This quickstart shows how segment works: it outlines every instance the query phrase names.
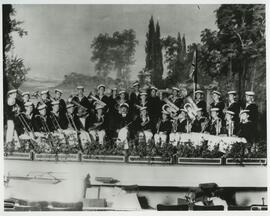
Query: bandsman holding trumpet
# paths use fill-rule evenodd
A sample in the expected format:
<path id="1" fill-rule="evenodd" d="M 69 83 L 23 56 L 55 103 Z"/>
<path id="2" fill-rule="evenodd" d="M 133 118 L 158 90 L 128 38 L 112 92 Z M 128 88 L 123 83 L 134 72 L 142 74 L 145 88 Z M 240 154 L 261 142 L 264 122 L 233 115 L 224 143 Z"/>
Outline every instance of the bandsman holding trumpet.
<path id="1" fill-rule="evenodd" d="M 90 126 L 88 130 L 92 139 L 96 142 L 98 141 L 99 144 L 103 145 L 104 143 L 106 133 L 105 132 L 106 127 L 105 126 L 105 117 L 103 113 L 104 107 L 100 104 L 96 102 L 95 104 L 95 108 L 96 112 L 94 116 L 90 119 Z"/>
<path id="2" fill-rule="evenodd" d="M 156 145 L 163 145 L 168 141 L 168 137 L 172 129 L 172 124 L 170 120 L 170 113 L 164 109 L 163 108 L 161 118 L 158 122 L 156 126 L 157 130 L 156 134 L 154 136 L 154 140 Z"/>
<path id="3" fill-rule="evenodd" d="M 237 92 L 233 90 L 228 92 L 228 100 L 227 109 L 228 111 L 232 111 L 234 113 L 233 120 L 236 124 L 237 123 L 239 122 L 239 116 L 241 107 L 239 102 L 236 101 Z"/>
<path id="4" fill-rule="evenodd" d="M 211 119 L 208 123 L 206 127 L 205 132 L 210 133 L 212 135 L 219 135 L 221 133 L 223 124 L 222 120 L 218 115 L 220 110 L 218 109 L 220 108 L 211 108 L 210 112 L 211 114 Z"/>
<path id="5" fill-rule="evenodd" d="M 203 98 L 204 96 L 204 92 L 201 90 L 196 90 L 194 93 L 195 96 L 194 101 L 198 108 L 201 108 L 202 115 L 206 117 L 207 117 L 206 102 Z"/>
<path id="6" fill-rule="evenodd" d="M 223 111 L 225 107 L 225 105 L 221 99 L 220 100 L 221 96 L 221 93 L 219 91 L 215 90 L 212 93 L 212 97 L 213 101 L 210 105 L 210 107 L 211 109 L 214 108 L 218 108 L 218 117 L 222 119 L 223 121 L 224 119 L 224 115 Z M 211 111 L 210 109 L 210 113 Z"/>
<path id="7" fill-rule="evenodd" d="M 198 108 L 197 111 L 196 117 L 193 122 L 192 125 L 191 132 L 195 132 L 199 133 L 204 132 L 204 131 L 206 127 L 206 125 L 208 121 L 206 117 L 204 116 L 203 115 L 203 108 Z"/>
<path id="8" fill-rule="evenodd" d="M 225 124 L 226 122 L 224 129 L 225 129 L 224 134 L 227 134 L 228 136 L 232 136 L 236 134 L 238 128 L 236 127 L 238 126 L 234 119 L 235 114 L 236 113 L 230 110 L 227 110 L 225 113 Z"/>
<path id="9" fill-rule="evenodd" d="M 59 89 L 55 89 L 55 95 L 54 99 L 55 101 L 59 101 L 59 111 L 65 113 L 66 111 L 66 104 L 63 98 L 62 99 L 63 91 Z"/>
<path id="10" fill-rule="evenodd" d="M 140 110 L 140 115 L 136 120 L 134 124 L 134 132 L 135 130 L 138 134 L 142 133 L 145 138 L 146 143 L 149 143 L 153 136 L 152 129 L 151 119 L 150 118 L 148 114 L 147 107 L 141 107 Z"/>
<path id="11" fill-rule="evenodd" d="M 176 105 L 179 109 L 182 108 L 183 108 L 183 100 L 184 99 L 180 98 L 179 93 L 180 93 L 180 89 L 176 87 L 173 87 L 172 90 L 172 95 L 170 99 L 172 103 Z"/>
<path id="12" fill-rule="evenodd" d="M 76 106 L 75 113 L 79 112 L 78 111 L 78 106 L 80 106 L 82 110 L 83 109 L 88 113 L 90 113 L 92 109 L 91 103 L 90 102 L 86 96 L 84 94 L 84 87 L 82 86 L 77 86 L 77 90 L 78 94 L 75 96 L 71 98 L 69 102 L 74 103 L 74 102 L 76 103 L 75 106 Z"/>
<path id="13" fill-rule="evenodd" d="M 66 114 L 63 109 L 60 109 L 60 100 L 56 100 L 52 102 L 52 110 L 51 115 L 54 126 L 56 130 L 58 129 L 63 130 L 67 129 L 68 125 L 68 121 L 66 115 Z"/>

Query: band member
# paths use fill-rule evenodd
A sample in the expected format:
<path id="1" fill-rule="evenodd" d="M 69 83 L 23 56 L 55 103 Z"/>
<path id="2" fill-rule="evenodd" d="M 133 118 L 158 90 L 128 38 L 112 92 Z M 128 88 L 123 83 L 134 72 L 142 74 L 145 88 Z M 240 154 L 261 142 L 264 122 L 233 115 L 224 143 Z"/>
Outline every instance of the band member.
<path id="1" fill-rule="evenodd" d="M 30 101 L 30 92 L 23 92 L 22 95 L 23 102 L 24 104 Z"/>
<path id="2" fill-rule="evenodd" d="M 117 106 L 117 100 L 119 99 L 118 96 L 117 88 L 116 87 L 111 89 L 111 94 L 109 98 L 109 110 L 110 114 L 116 114 L 117 112 L 116 108 Z"/>
<path id="3" fill-rule="evenodd" d="M 95 142 L 97 141 L 102 145 L 104 144 L 105 134 L 105 120 L 103 112 L 104 107 L 101 105 L 97 103 L 96 104 L 96 113 L 90 121 L 91 121 L 90 126 L 88 130 L 92 138 Z"/>
<path id="4" fill-rule="evenodd" d="M 133 106 L 135 105 L 133 104 L 139 104 L 141 90 L 140 92 L 140 85 L 138 81 L 136 81 L 133 83 L 133 87 L 134 91 L 132 93 L 131 91 L 130 98 L 130 105 Z"/>
<path id="5" fill-rule="evenodd" d="M 213 101 L 210 105 L 211 110 L 213 108 L 217 108 L 219 109 L 218 113 L 218 117 L 222 119 L 222 120 L 224 119 L 224 115 L 223 111 L 225 107 L 225 104 L 220 100 L 221 94 L 219 91 L 214 90 L 212 93 L 212 97 Z"/>
<path id="6" fill-rule="evenodd" d="M 167 142 L 169 133 L 170 133 L 172 128 L 172 124 L 169 117 L 170 113 L 164 110 L 162 112 L 161 120 L 159 120 L 156 127 L 157 127 L 157 131 L 155 135 L 154 136 L 155 144 L 158 145 L 160 144 L 163 145 Z"/>
<path id="7" fill-rule="evenodd" d="M 78 125 L 80 125 L 80 121 L 78 116 L 76 115 L 75 110 L 75 105 L 71 103 L 67 104 L 67 111 L 66 115 L 68 122 L 68 127 L 66 128 L 71 129 L 72 129 L 76 131 L 78 131 L 80 126 Z"/>
<path id="8" fill-rule="evenodd" d="M 219 112 L 219 108 L 212 108 L 210 111 L 211 115 L 211 119 L 208 123 L 206 127 L 205 132 L 210 133 L 212 135 L 219 135 L 221 133 L 222 127 L 222 120 L 223 119 L 219 118 L 218 114 Z"/>
<path id="9" fill-rule="evenodd" d="M 240 105 L 236 100 L 236 91 L 229 91 L 228 94 L 228 105 L 227 110 L 234 112 L 233 119 L 233 120 L 235 123 L 239 123 L 239 117 L 240 109 Z"/>
<path id="10" fill-rule="evenodd" d="M 59 101 L 59 108 L 60 112 L 61 112 L 65 113 L 66 111 L 66 104 L 64 100 L 64 99 L 61 98 L 63 94 L 63 91 L 59 89 L 55 89 L 55 95 L 54 99 L 55 101 Z"/>
<path id="11" fill-rule="evenodd" d="M 107 112 L 109 108 L 108 106 L 109 102 L 109 98 L 105 95 L 105 85 L 101 84 L 97 86 L 97 90 L 98 90 L 96 97 L 97 98 L 101 101 L 104 102 L 105 107 L 103 108 L 105 113 L 106 112 Z"/>
<path id="12" fill-rule="evenodd" d="M 245 92 L 246 100 L 245 106 L 244 108 L 245 110 L 249 110 L 249 121 L 251 121 L 254 125 L 254 129 L 256 129 L 258 120 L 258 107 L 255 103 L 254 101 L 255 93 L 252 91 L 247 91 Z"/>
<path id="13" fill-rule="evenodd" d="M 86 96 L 84 94 L 84 87 L 82 86 L 78 86 L 77 88 L 78 94 L 71 99 L 71 103 L 72 101 L 73 100 L 78 103 L 83 107 L 86 108 L 88 113 L 91 113 L 92 107 L 91 103 L 90 102 Z M 75 110 L 76 114 L 78 110 L 78 109 L 77 107 Z"/>
<path id="14" fill-rule="evenodd" d="M 171 102 L 175 104 L 178 108 L 182 108 L 183 106 L 183 99 L 179 97 L 180 89 L 176 87 L 173 87 L 172 90 L 172 95 L 170 99 L 171 99 Z"/>
<path id="15" fill-rule="evenodd" d="M 47 113 L 50 113 L 52 110 L 51 100 L 49 95 L 49 91 L 47 90 L 45 90 L 41 92 L 41 98 L 39 102 L 37 103 L 37 107 L 38 107 L 43 104 L 45 104 L 46 105 Z"/>
<path id="16" fill-rule="evenodd" d="M 192 125 L 191 132 L 198 132 L 196 133 L 204 132 L 207 122 L 207 118 L 204 116 L 203 115 L 203 108 L 198 108 L 196 113 L 197 113 L 196 117 L 193 122 Z"/>
<path id="17" fill-rule="evenodd" d="M 239 131 L 238 129 L 237 135 L 246 139 L 248 143 L 252 143 L 254 141 L 255 133 L 254 129 L 253 124 L 250 120 L 250 110 L 242 110 L 240 113 L 240 122 L 241 120 L 239 127 Z"/>
<path id="18" fill-rule="evenodd" d="M 7 116 L 6 114 L 7 120 L 7 124 L 6 143 L 8 143 L 14 141 L 16 141 L 18 144 L 19 140 L 18 137 L 19 125 L 16 121 L 17 121 L 17 115 L 21 110 L 17 97 L 17 89 L 13 89 L 13 90 L 8 91 L 7 108 Z"/>
<path id="19" fill-rule="evenodd" d="M 140 117 L 136 119 L 136 123 L 134 123 L 135 126 L 134 130 L 139 133 L 137 134 L 143 133 L 143 135 L 145 138 L 146 143 L 149 143 L 153 136 L 152 130 L 152 126 L 149 115 L 148 114 L 147 107 L 141 107 L 140 110 Z"/>
<path id="20" fill-rule="evenodd" d="M 52 102 L 52 110 L 51 115 L 52 121 L 54 125 L 54 128 L 58 129 L 63 130 L 67 129 L 68 125 L 68 121 L 65 112 L 62 110 L 60 110 L 60 100 L 57 100 Z"/>
<path id="21" fill-rule="evenodd" d="M 117 129 L 116 131 L 118 135 L 117 142 L 118 145 L 122 143 L 123 144 L 125 149 L 128 149 L 128 140 L 131 134 L 130 133 L 130 124 L 132 123 L 132 119 L 130 114 L 129 113 L 128 108 L 129 110 L 129 105 L 126 103 L 124 103 L 120 105 L 120 113 L 118 116 L 116 124 L 117 124 Z"/>
<path id="22" fill-rule="evenodd" d="M 130 104 L 127 98 L 127 95 L 125 90 L 120 90 L 119 93 L 119 99 L 118 99 L 116 108 L 118 111 L 118 113 L 121 113 L 121 107 L 120 109 L 121 104 L 125 104 L 125 103 L 129 105 Z"/>
<path id="23" fill-rule="evenodd" d="M 38 131 L 39 132 L 45 132 L 47 133 L 55 131 L 56 129 L 53 124 L 52 121 L 51 117 L 49 113 L 47 113 L 47 108 L 45 104 L 40 104 L 37 108 L 39 113 L 40 114 L 36 115 L 36 120 Z"/>
<path id="24" fill-rule="evenodd" d="M 202 109 L 202 111 L 201 111 L 203 116 L 207 116 L 206 102 L 203 98 L 204 96 L 204 92 L 202 90 L 198 90 L 194 92 L 195 96 L 195 101 L 194 99 L 196 106 L 197 104 L 197 107 Z"/>
<path id="25" fill-rule="evenodd" d="M 180 111 L 179 115 L 175 114 L 174 118 L 172 120 L 172 130 L 170 134 L 170 141 L 175 147 L 177 144 L 180 140 L 180 133 L 187 133 L 188 122 L 187 119 L 187 111 L 184 109 L 180 109 Z"/>
<path id="26" fill-rule="evenodd" d="M 34 110 L 34 106 L 33 102 L 29 101 L 24 104 L 25 108 L 25 110 L 24 117 L 29 128 L 26 129 L 33 131 L 37 131 L 38 130 L 37 126 L 36 121 Z"/>
<path id="27" fill-rule="evenodd" d="M 149 116 L 151 120 L 153 126 L 157 124 L 158 120 L 161 116 L 161 103 L 160 99 L 157 95 L 157 93 L 158 89 L 156 87 L 152 86 L 151 88 L 151 92 L 148 101 L 149 105 L 148 108 L 149 112 Z"/>
<path id="28" fill-rule="evenodd" d="M 227 136 L 232 136 L 236 134 L 237 130 L 237 126 L 238 126 L 236 122 L 234 120 L 235 113 L 233 111 L 227 110 L 225 113 L 225 119 L 226 123 L 224 129 L 225 127 L 225 134 L 229 135 Z"/>

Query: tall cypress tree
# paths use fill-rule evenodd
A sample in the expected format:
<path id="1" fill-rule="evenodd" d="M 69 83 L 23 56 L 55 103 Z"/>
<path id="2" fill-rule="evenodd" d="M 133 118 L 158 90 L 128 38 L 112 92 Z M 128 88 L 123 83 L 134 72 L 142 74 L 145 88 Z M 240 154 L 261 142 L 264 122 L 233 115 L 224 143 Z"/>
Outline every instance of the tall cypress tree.
<path id="1" fill-rule="evenodd" d="M 145 70 L 153 70 L 154 68 L 155 63 L 154 62 L 154 45 L 155 29 L 153 17 L 152 15 L 148 26 L 148 31 L 146 35 L 146 44 L 145 48 L 146 56 L 145 62 L 146 60 Z"/>
<path id="2" fill-rule="evenodd" d="M 186 44 L 185 35 L 183 35 L 182 42 L 182 48 L 183 54 L 185 57 L 186 53 Z"/>
<path id="3" fill-rule="evenodd" d="M 160 37 L 160 29 L 159 22 L 157 22 L 156 26 L 155 41 L 154 46 L 155 44 L 155 64 L 153 74 L 153 84 L 160 88 L 161 85 L 162 78 L 163 72 L 163 64 L 162 51 L 162 47 Z"/>

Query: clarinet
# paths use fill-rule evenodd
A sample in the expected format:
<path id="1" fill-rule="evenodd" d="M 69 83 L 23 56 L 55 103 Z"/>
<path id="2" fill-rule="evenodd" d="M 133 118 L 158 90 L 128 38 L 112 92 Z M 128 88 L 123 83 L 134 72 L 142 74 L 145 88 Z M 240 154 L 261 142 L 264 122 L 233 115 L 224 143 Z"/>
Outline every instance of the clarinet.
<path id="1" fill-rule="evenodd" d="M 66 135 L 63 131 L 59 123 L 59 122 L 54 114 L 51 115 L 53 116 L 55 123 L 56 121 L 56 127 L 55 126 L 55 124 L 54 126 L 55 128 L 58 128 L 59 129 L 61 134 L 63 135 L 66 142 L 67 144 L 68 142 L 68 140 Z M 54 123 L 53 121 L 53 125 Z"/>

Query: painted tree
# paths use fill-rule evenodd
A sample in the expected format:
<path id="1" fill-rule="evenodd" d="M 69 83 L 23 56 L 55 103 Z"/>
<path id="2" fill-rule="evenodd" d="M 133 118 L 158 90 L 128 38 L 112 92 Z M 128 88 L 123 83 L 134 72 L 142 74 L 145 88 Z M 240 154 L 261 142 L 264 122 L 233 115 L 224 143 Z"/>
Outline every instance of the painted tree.
<path id="1" fill-rule="evenodd" d="M 160 36 L 160 29 L 159 22 L 157 22 L 156 27 L 155 38 L 154 42 L 155 54 L 155 59 L 154 57 L 155 62 L 152 75 L 152 80 L 154 85 L 158 87 L 160 87 L 162 83 L 163 67 L 163 61 L 162 46 Z"/>
<path id="2" fill-rule="evenodd" d="M 151 16 L 148 27 L 148 31 L 146 34 L 146 40 L 145 51 L 146 55 L 145 62 L 145 70 L 148 71 L 154 71 L 155 63 L 155 45 L 154 41 L 155 35 L 155 28 L 153 16 Z"/>
<path id="3" fill-rule="evenodd" d="M 117 78 L 123 80 L 121 81 L 127 82 L 129 78 L 130 72 L 130 66 L 135 63 L 134 56 L 135 52 L 135 48 L 138 43 L 136 39 L 136 32 L 132 29 L 127 30 L 123 30 L 122 32 L 114 32 L 112 36 L 106 33 L 104 34 L 100 34 L 96 37 L 94 39 L 91 45 L 92 50 L 93 48 L 91 60 L 96 63 L 95 68 L 98 76 L 103 77 L 108 76 L 111 71 L 116 71 L 117 75 Z"/>

